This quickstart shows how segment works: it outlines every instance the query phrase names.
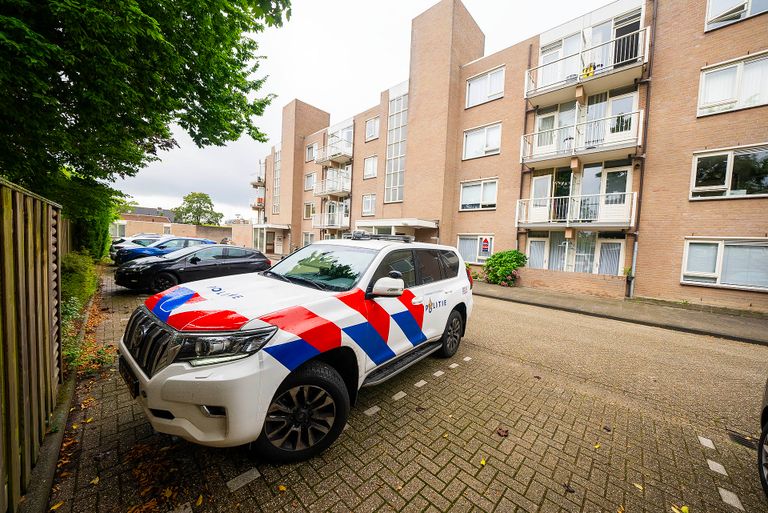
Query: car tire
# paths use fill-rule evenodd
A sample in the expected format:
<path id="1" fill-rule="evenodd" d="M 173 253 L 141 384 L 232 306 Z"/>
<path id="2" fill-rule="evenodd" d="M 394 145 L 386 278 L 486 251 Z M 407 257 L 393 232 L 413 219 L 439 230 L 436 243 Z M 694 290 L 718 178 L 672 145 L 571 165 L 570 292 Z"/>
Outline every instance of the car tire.
<path id="1" fill-rule="evenodd" d="M 161 272 L 156 275 L 153 279 L 151 288 L 153 292 L 157 293 L 168 289 L 176 285 L 178 285 L 179 281 L 177 277 L 173 274 L 165 272 Z"/>
<path id="2" fill-rule="evenodd" d="M 763 426 L 758 445 L 758 469 L 763 490 L 768 499 L 768 422 Z"/>
<path id="3" fill-rule="evenodd" d="M 462 337 L 464 320 L 462 314 L 457 310 L 453 310 L 448 318 L 441 341 L 442 344 L 440 348 L 436 353 L 437 356 L 443 358 L 448 358 L 454 355 L 457 351 Z"/>
<path id="4" fill-rule="evenodd" d="M 292 463 L 312 458 L 326 449 L 336 440 L 343 430 L 349 416 L 350 404 L 349 393 L 341 376 L 334 368 L 322 362 L 312 361 L 302 366 L 287 377 L 277 390 L 270 404 L 261 433 L 254 445 L 258 454 L 266 460 L 277 463 Z"/>

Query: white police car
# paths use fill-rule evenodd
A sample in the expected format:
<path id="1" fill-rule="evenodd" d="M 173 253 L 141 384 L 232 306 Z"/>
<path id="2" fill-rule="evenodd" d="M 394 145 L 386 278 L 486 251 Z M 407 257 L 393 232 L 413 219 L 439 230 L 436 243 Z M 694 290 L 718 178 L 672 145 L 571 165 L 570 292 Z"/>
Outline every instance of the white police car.
<path id="1" fill-rule="evenodd" d="M 432 353 L 449 358 L 457 349 L 472 309 L 471 277 L 455 247 L 367 237 L 314 243 L 291 254 L 263 273 L 238 275 L 184 284 L 152 296 L 132 315 L 120 344 L 120 371 L 134 397 L 140 401 L 154 429 L 205 445 L 225 447 L 255 441 L 260 454 L 275 461 L 295 461 L 311 457 L 328 447 L 341 433 L 360 387 L 380 383 Z"/>

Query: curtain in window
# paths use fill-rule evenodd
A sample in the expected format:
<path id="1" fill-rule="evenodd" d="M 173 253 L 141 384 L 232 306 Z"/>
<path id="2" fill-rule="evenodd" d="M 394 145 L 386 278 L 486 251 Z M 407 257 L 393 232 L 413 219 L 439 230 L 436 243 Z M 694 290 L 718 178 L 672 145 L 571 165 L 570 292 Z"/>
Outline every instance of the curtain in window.
<path id="1" fill-rule="evenodd" d="M 688 272 L 709 273 L 714 273 L 716 269 L 716 263 L 718 248 L 718 244 L 714 243 L 690 243 L 688 249 L 688 259 L 686 269 Z"/>
<path id="2" fill-rule="evenodd" d="M 483 129 L 466 133 L 465 142 L 465 157 L 476 157 L 484 154 L 485 142 L 485 132 Z"/>
<path id="3" fill-rule="evenodd" d="M 744 107 L 768 103 L 768 58 L 753 61 L 745 64 L 743 69 L 742 84 L 739 103 Z"/>
<path id="4" fill-rule="evenodd" d="M 482 207 L 494 207 L 496 204 L 497 182 L 487 182 L 483 184 L 482 197 Z"/>
<path id="5" fill-rule="evenodd" d="M 478 241 L 477 237 L 460 237 L 459 242 L 458 249 L 460 254 L 465 262 L 477 262 L 478 246 L 477 248 Z"/>
<path id="6" fill-rule="evenodd" d="M 603 242 L 600 246 L 599 264 L 598 271 L 599 274 L 614 275 L 619 275 L 620 263 L 621 243 L 607 243 Z"/>
<path id="7" fill-rule="evenodd" d="M 596 238 L 596 234 L 592 232 L 578 232 L 576 240 L 575 272 L 592 273 L 595 253 Z"/>
<path id="8" fill-rule="evenodd" d="M 497 125 L 486 128 L 486 148 L 490 150 L 499 149 L 500 145 L 500 139 L 501 129 L 500 125 Z"/>
<path id="9" fill-rule="evenodd" d="M 481 184 L 464 185 L 462 188 L 461 209 L 479 208 L 481 200 Z"/>
<path id="10" fill-rule="evenodd" d="M 704 77 L 704 83 L 702 104 L 707 105 L 725 101 L 734 98 L 737 70 L 736 66 L 706 73 Z"/>
<path id="11" fill-rule="evenodd" d="M 549 270 L 554 270 L 563 271 L 565 267 L 566 245 L 567 244 L 564 236 L 564 232 L 550 232 Z"/>
<path id="12" fill-rule="evenodd" d="M 723 259 L 721 279 L 721 284 L 761 287 L 768 287 L 768 246 L 746 245 L 725 245 Z"/>
<path id="13" fill-rule="evenodd" d="M 544 269 L 545 251 L 546 241 L 530 241 L 528 261 L 526 266 L 530 268 L 540 269 Z"/>
<path id="14" fill-rule="evenodd" d="M 493 72 L 489 75 L 488 96 L 494 96 L 503 93 L 504 87 L 503 81 L 504 77 L 504 69 L 500 69 Z"/>
<path id="15" fill-rule="evenodd" d="M 468 106 L 476 105 L 486 100 L 487 96 L 486 83 L 487 77 L 481 77 L 468 82 Z"/>

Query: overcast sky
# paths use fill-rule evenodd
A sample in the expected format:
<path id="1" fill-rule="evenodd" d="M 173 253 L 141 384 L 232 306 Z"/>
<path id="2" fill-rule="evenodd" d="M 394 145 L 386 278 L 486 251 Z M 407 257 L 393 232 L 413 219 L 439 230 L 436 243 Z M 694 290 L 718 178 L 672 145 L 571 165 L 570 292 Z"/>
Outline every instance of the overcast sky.
<path id="1" fill-rule="evenodd" d="M 408 78 L 411 19 L 434 4 L 437 0 L 293 0 L 292 19 L 281 28 L 268 30 L 257 36 L 262 56 L 261 73 L 269 77 L 262 91 L 278 95 L 257 125 L 270 137 L 269 143 L 259 143 L 246 136 L 223 147 L 197 148 L 183 131 L 174 131 L 180 147 L 161 154 L 162 160 L 152 164 L 132 178 L 116 182 L 116 187 L 132 196 L 141 206 L 171 208 L 181 205 L 181 197 L 190 192 L 205 192 L 211 195 L 217 209 L 229 219 L 238 214 L 251 219 L 252 213 L 248 206 L 252 195 L 248 182 L 259 161 L 279 139 L 282 107 L 295 97 L 331 113 L 331 123 L 343 120 L 378 103 L 380 92 Z M 608 0 L 541 0 L 537 2 L 518 0 L 464 0 L 465 5 L 486 35 L 485 55 L 493 53 L 608 3 Z"/>

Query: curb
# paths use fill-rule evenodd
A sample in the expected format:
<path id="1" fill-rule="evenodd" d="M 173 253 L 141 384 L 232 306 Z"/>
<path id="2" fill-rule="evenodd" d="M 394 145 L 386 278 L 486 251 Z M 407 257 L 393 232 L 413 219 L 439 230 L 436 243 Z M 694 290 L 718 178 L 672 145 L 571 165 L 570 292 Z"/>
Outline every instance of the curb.
<path id="1" fill-rule="evenodd" d="M 600 318 L 625 322 L 676 331 L 692 334 L 709 336 L 741 342 L 764 346 L 768 346 L 768 340 L 760 340 L 723 333 L 671 324 L 643 320 L 634 318 L 624 317 L 609 314 L 574 308 L 518 299 L 513 299 L 486 293 L 474 292 L 473 290 L 473 295 L 483 297 L 504 301 L 557 310 Z"/>
<path id="2" fill-rule="evenodd" d="M 25 499 L 19 506 L 19 513 L 44 513 L 50 510 L 48 505 L 59 456 L 65 432 L 77 380 L 77 371 L 72 371 L 60 388 L 57 399 L 57 405 L 51 417 L 51 424 L 60 427 L 56 432 L 49 432 L 45 437 L 40 447 L 40 453 L 31 473 L 30 486 L 25 495 Z M 77 336 L 78 342 L 82 342 L 94 298 L 98 291 L 97 291 L 86 306 L 82 324 Z"/>

